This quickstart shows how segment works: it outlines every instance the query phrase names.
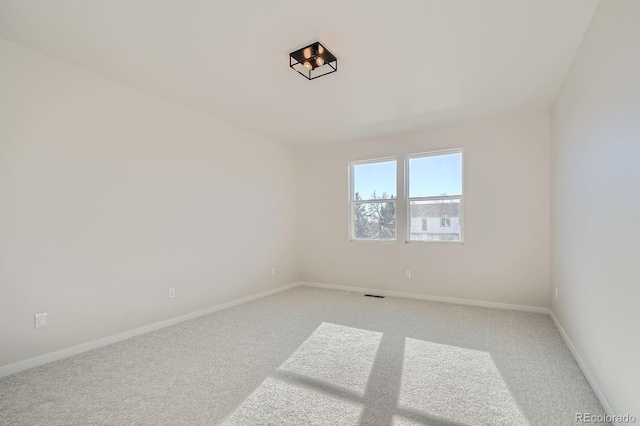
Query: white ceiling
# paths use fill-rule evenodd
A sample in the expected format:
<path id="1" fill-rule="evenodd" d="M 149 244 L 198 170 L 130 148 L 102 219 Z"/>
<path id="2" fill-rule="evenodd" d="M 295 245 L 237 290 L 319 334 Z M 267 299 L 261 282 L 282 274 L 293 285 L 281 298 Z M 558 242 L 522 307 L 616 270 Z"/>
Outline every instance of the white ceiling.
<path id="1" fill-rule="evenodd" d="M 313 2 L 301 0 L 161 0 L 120 0 L 98 1 L 76 0 L 0 0 L 0 37 L 37 50 L 141 90 L 212 115 L 227 122 L 277 140 L 301 144 L 339 141 L 410 130 L 434 124 L 515 110 L 547 108 L 552 104 L 599 0 L 326 0 Z M 288 53 L 318 39 L 339 57 L 339 72 L 309 82 L 288 67 Z"/>

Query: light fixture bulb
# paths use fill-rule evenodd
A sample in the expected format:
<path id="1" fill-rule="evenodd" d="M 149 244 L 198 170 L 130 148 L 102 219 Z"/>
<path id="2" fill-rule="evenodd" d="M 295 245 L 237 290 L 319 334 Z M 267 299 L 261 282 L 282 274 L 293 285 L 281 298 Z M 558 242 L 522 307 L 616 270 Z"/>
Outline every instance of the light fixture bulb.
<path id="1" fill-rule="evenodd" d="M 325 63 L 324 59 L 321 57 L 317 57 L 316 59 L 316 63 L 318 67 L 320 67 L 324 65 Z"/>
<path id="2" fill-rule="evenodd" d="M 303 64 L 304 67 L 310 70 L 312 70 L 313 66 L 312 65 L 309 61 L 305 61 Z"/>

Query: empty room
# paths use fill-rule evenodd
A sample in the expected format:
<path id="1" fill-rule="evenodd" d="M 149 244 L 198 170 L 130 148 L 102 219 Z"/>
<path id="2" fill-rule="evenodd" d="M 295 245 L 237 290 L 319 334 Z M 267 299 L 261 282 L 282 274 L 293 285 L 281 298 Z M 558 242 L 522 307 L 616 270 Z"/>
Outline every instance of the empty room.
<path id="1" fill-rule="evenodd" d="M 0 0 L 0 425 L 157 425 L 418 426 L 634 424 L 640 422 L 640 279 L 636 268 L 640 253 L 640 0 L 352 0 L 313 2 L 302 0 L 170 1 Z"/>

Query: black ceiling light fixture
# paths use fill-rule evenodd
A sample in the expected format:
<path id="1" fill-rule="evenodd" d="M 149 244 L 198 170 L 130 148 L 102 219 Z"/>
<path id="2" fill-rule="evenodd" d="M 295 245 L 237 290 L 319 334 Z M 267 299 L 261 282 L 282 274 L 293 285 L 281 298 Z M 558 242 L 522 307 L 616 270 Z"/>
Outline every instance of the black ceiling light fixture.
<path id="1" fill-rule="evenodd" d="M 337 58 L 319 42 L 315 42 L 305 47 L 290 53 L 290 67 L 309 80 L 333 73 L 337 71 Z"/>

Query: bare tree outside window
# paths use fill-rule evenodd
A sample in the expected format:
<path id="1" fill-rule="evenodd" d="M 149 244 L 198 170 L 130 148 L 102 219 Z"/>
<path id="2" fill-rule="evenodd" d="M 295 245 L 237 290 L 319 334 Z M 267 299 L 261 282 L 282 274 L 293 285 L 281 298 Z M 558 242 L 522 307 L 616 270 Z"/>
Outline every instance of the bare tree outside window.
<path id="1" fill-rule="evenodd" d="M 394 240 L 396 237 L 396 226 L 395 205 L 394 196 L 384 192 L 379 196 L 374 190 L 367 202 L 356 202 L 354 205 L 354 231 L 356 239 Z M 356 192 L 355 197 L 355 201 L 362 201 L 360 194 Z M 373 202 L 370 200 L 391 200 L 388 202 Z"/>

